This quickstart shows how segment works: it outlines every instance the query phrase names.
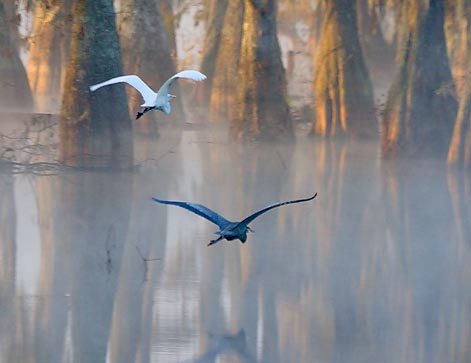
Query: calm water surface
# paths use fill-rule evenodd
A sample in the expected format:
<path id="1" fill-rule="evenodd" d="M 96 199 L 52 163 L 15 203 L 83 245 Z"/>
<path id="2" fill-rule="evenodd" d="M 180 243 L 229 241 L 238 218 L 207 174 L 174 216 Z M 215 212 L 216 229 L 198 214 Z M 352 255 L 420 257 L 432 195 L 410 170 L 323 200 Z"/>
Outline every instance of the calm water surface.
<path id="1" fill-rule="evenodd" d="M 48 177 L 0 174 L 0 313 L 0 363 L 103 362 L 269 362 L 392 362 L 471 362 L 471 176 L 459 173 L 447 173 L 440 163 L 431 160 L 388 163 L 379 161 L 377 144 L 331 142 L 300 137 L 296 145 L 252 145 L 244 147 L 226 142 L 225 134 L 192 127 L 183 131 L 162 129 L 160 140 L 139 140 L 136 154 L 140 168 L 134 172 L 68 172 Z M 277 201 L 309 196 L 318 191 L 318 198 L 308 203 L 292 205 L 271 211 L 250 224 L 255 231 L 245 244 L 229 241 L 206 247 L 218 227 L 182 209 L 153 203 L 150 196 L 202 203 L 231 219 L 239 220 L 258 209 Z"/>

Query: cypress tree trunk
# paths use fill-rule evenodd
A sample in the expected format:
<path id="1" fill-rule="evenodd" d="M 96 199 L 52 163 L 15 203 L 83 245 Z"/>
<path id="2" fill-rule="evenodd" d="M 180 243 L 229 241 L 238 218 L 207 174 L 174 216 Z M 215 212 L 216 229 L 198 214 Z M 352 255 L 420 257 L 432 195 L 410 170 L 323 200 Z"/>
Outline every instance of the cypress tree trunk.
<path id="1" fill-rule="evenodd" d="M 314 82 L 315 110 L 315 119 L 313 125 L 312 133 L 324 136 L 345 135 L 360 137 L 375 137 L 379 132 L 373 110 L 373 91 L 359 41 L 356 19 L 356 2 L 349 0 L 326 0 L 324 22 L 320 41 L 317 51 L 314 68 L 316 73 Z"/>
<path id="2" fill-rule="evenodd" d="M 6 17 L 7 23 L 9 27 L 10 33 L 10 37 L 18 49 L 20 49 L 21 43 L 21 39 L 19 31 L 19 23 L 18 10 L 19 0 L 7 0 L 9 1 L 2 0 Z"/>
<path id="3" fill-rule="evenodd" d="M 463 87 L 462 96 L 460 99 L 459 107 L 455 124 L 448 154 L 448 164 L 459 166 L 463 166 L 467 169 L 471 169 L 471 77 L 469 72 L 471 72 L 471 61 L 468 59 L 468 75 L 465 83 Z"/>
<path id="4" fill-rule="evenodd" d="M 212 76 L 211 93 L 209 96 L 209 109 L 208 116 L 211 121 L 227 120 L 231 120 L 235 115 L 237 107 L 236 102 L 237 98 L 238 72 L 242 33 L 242 28 L 244 13 L 244 5 L 243 0 L 228 0 L 228 4 L 226 10 L 226 14 L 219 39 L 218 53 L 214 62 L 214 71 Z"/>
<path id="5" fill-rule="evenodd" d="M 71 343 L 74 348 L 72 362 L 106 362 L 113 310 L 115 302 L 125 242 L 129 223 L 132 179 L 130 173 L 90 172 L 82 172 L 71 175 L 58 186 L 56 192 L 59 196 L 62 228 L 68 233 L 61 241 L 68 253 L 65 261 L 68 291 L 71 295 L 69 302 L 71 338 Z"/>
<path id="6" fill-rule="evenodd" d="M 219 50 L 222 45 L 222 31 L 229 0 L 211 0 L 208 9 L 208 19 L 206 26 L 205 39 L 203 49 L 203 55 L 201 63 L 201 72 L 208 77 L 198 92 L 198 99 L 202 104 L 208 106 L 214 77 L 214 74 L 219 71 L 216 67 L 216 60 Z"/>
<path id="7" fill-rule="evenodd" d="M 29 62 L 27 68 L 27 73 L 31 89 L 34 95 L 35 109 L 38 112 L 59 112 L 61 103 L 62 88 L 65 72 L 65 68 L 69 52 L 69 48 L 71 33 L 71 23 L 70 19 L 72 3 L 72 0 L 37 0 L 35 3 L 33 26 L 33 33 L 30 42 L 30 53 Z"/>
<path id="8" fill-rule="evenodd" d="M 450 1 L 445 4 L 445 34 L 452 73 L 456 87 L 457 97 L 461 97 L 467 73 L 468 54 L 471 47 L 471 20 L 468 18 L 471 11 L 471 0 L 457 0 L 455 1 Z"/>
<path id="9" fill-rule="evenodd" d="M 162 15 L 164 23 L 165 28 L 167 33 L 167 38 L 169 42 L 170 52 L 172 59 L 177 60 L 177 51 L 175 29 L 175 18 L 172 4 L 172 0 L 160 0 L 160 11 Z"/>
<path id="10" fill-rule="evenodd" d="M 85 167 L 128 167 L 132 165 L 133 159 L 133 153 L 131 125 L 124 86 L 120 85 L 114 85 L 92 93 L 89 89 L 91 85 L 122 74 L 120 49 L 115 24 L 115 18 L 112 0 L 76 0 L 74 4 L 72 38 L 70 53 L 65 82 L 60 123 L 60 132 L 59 155 L 62 162 L 69 165 Z"/>
<path id="11" fill-rule="evenodd" d="M 176 73 L 174 61 L 171 55 L 173 42 L 169 39 L 169 34 L 166 28 L 159 4 L 154 0 L 120 0 L 120 10 L 117 17 L 118 30 L 122 52 L 124 74 L 136 74 L 146 82 L 156 92 L 165 81 Z M 160 112 L 153 112 L 140 119 L 134 125 L 141 131 L 147 133 L 156 131 L 154 118 L 165 118 L 171 120 L 184 119 L 181 98 L 178 97 L 172 101 L 172 114 L 168 116 Z M 143 102 L 141 94 L 131 87 L 125 86 L 129 97 L 129 107 L 131 111 L 131 118 L 133 118 Z M 178 84 L 173 84 L 172 93 L 178 95 Z"/>
<path id="12" fill-rule="evenodd" d="M 9 23 L 4 6 L 4 0 L 0 0 L 0 108 L 5 109 L 20 109 L 23 111 L 31 111 L 33 106 L 33 101 L 26 74 L 25 69 L 20 59 L 18 51 L 17 44 L 13 41 Z"/>
<path id="13" fill-rule="evenodd" d="M 264 140 L 285 139 L 293 137 L 293 126 L 286 98 L 286 85 L 285 74 L 282 63 L 276 28 L 276 0 L 245 0 L 245 7 L 241 53 L 239 68 L 239 78 L 235 80 L 238 84 L 237 94 L 238 100 L 237 113 L 232 121 L 231 134 L 234 138 L 241 140 L 246 139 L 257 139 Z"/>
<path id="14" fill-rule="evenodd" d="M 406 27 L 407 31 L 400 55 L 400 64 L 391 88 L 389 92 L 382 124 L 381 140 L 383 157 L 394 157 L 398 155 L 434 156 L 445 158 L 449 145 L 457 109 L 457 105 L 453 96 L 454 92 L 454 87 L 448 60 L 443 27 L 444 23 L 444 0 L 430 0 L 428 8 L 423 5 L 420 0 L 406 0 L 403 5 L 403 21 L 401 26 Z"/>
<path id="15" fill-rule="evenodd" d="M 324 2 L 319 2 L 317 5 L 315 10 L 310 14 L 308 22 L 308 26 L 309 32 L 307 40 L 307 53 L 313 55 L 317 54 L 319 48 L 319 44 L 322 38 L 322 31 L 323 27 L 322 20 L 325 16 L 325 11 L 326 11 Z M 315 69 L 312 70 L 315 72 Z"/>
<path id="16" fill-rule="evenodd" d="M 373 85 L 373 89 L 377 91 L 375 95 L 378 95 L 378 89 L 382 93 L 389 88 L 392 80 L 395 63 L 395 47 L 391 44 L 387 43 L 380 25 L 380 20 L 375 8 L 371 6 L 368 0 L 357 0 L 357 12 L 359 39 L 363 52 L 365 61 L 368 67 L 369 72 Z"/>

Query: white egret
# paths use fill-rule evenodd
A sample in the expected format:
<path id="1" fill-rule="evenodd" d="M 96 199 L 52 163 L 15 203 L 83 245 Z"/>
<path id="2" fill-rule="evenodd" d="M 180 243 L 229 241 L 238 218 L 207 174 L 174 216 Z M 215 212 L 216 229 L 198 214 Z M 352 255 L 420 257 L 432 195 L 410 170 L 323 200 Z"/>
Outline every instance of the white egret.
<path id="1" fill-rule="evenodd" d="M 212 245 L 223 239 L 230 241 L 232 240 L 239 239 L 242 243 L 246 242 L 248 232 L 255 232 L 247 225 L 250 223 L 260 215 L 270 210 L 284 205 L 309 201 L 313 199 L 317 196 L 316 192 L 312 197 L 301 199 L 277 203 L 264 208 L 252 214 L 240 222 L 232 222 L 226 219 L 222 216 L 208 208 L 200 204 L 176 201 L 162 200 L 155 198 L 151 198 L 156 202 L 171 205 L 175 205 L 188 210 L 210 221 L 218 226 L 220 230 L 214 233 L 220 236 L 216 240 L 211 240 L 208 246 Z"/>
<path id="2" fill-rule="evenodd" d="M 141 78 L 135 75 L 131 75 L 116 77 L 95 85 L 89 86 L 92 92 L 102 87 L 118 83 L 126 83 L 130 85 L 140 92 L 145 102 L 140 106 L 144 108 L 143 112 L 138 112 L 135 119 L 138 119 L 149 111 L 154 109 L 163 111 L 167 115 L 171 113 L 171 106 L 169 101 L 176 96 L 169 93 L 169 89 L 178 78 L 184 78 L 196 81 L 204 81 L 207 77 L 199 71 L 193 70 L 184 70 L 169 78 L 160 88 L 156 94 Z"/>

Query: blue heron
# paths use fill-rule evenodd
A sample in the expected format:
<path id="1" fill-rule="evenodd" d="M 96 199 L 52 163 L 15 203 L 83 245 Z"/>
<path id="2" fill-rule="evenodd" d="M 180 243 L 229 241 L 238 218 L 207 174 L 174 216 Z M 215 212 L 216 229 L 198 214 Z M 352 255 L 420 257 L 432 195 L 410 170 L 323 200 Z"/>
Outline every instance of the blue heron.
<path id="1" fill-rule="evenodd" d="M 238 239 L 243 243 L 245 243 L 247 239 L 247 232 L 255 232 L 247 225 L 262 214 L 270 210 L 284 205 L 309 201 L 313 199 L 317 196 L 316 192 L 312 197 L 282 202 L 268 206 L 252 214 L 240 222 L 232 222 L 226 219 L 222 216 L 208 208 L 200 204 L 177 201 L 162 200 L 155 198 L 151 198 L 156 202 L 171 205 L 175 205 L 188 210 L 210 221 L 218 226 L 220 230 L 214 233 L 220 236 L 216 240 L 211 240 L 208 246 L 210 246 L 224 239 L 230 241 Z"/>
<path id="2" fill-rule="evenodd" d="M 184 70 L 170 77 L 160 88 L 156 94 L 142 79 L 135 75 L 120 76 L 89 87 L 92 92 L 102 87 L 118 83 L 126 83 L 130 85 L 140 92 L 145 102 L 140 106 L 144 108 L 143 112 L 138 112 L 135 119 L 138 119 L 149 111 L 156 109 L 161 111 L 168 115 L 171 113 L 171 106 L 169 101 L 176 96 L 169 93 L 169 89 L 178 78 L 185 78 L 197 81 L 204 81 L 207 77 L 198 71 L 192 70 Z"/>

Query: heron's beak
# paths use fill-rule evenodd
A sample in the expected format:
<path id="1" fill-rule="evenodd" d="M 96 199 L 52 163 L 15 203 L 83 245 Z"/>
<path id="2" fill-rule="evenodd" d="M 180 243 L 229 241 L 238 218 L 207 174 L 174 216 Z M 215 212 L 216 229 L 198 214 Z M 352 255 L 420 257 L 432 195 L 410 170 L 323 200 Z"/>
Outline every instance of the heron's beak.
<path id="1" fill-rule="evenodd" d="M 177 98 L 177 96 L 175 95 L 170 94 L 170 97 L 173 98 Z"/>

